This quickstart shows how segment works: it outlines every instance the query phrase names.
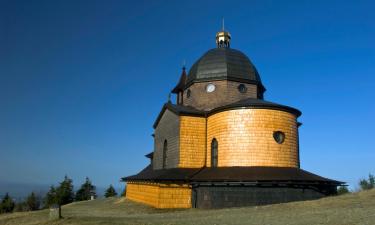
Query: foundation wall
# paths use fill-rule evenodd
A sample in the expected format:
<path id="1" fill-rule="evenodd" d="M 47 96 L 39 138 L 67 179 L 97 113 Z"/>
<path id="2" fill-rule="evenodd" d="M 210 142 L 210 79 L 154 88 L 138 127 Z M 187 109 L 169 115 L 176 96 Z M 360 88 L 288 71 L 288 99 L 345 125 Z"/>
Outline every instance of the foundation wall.
<path id="1" fill-rule="evenodd" d="M 157 183 L 135 182 L 128 182 L 126 190 L 126 198 L 133 201 L 145 204 L 152 206 L 156 208 L 191 208 L 191 187 L 187 184 L 167 184 Z"/>
<path id="2" fill-rule="evenodd" d="M 295 115 L 287 112 L 268 109 L 235 109 L 214 114 L 208 118 L 207 131 L 207 166 L 211 166 L 211 143 L 214 137 L 218 142 L 218 167 L 243 166 L 265 166 L 288 167 L 299 167 L 298 151 L 297 124 Z M 285 133 L 285 140 L 281 145 L 274 140 L 273 133 L 274 131 L 281 131 Z"/>
<path id="3" fill-rule="evenodd" d="M 296 201 L 311 200 L 320 198 L 326 196 L 326 195 L 320 192 L 318 188 L 301 187 L 297 188 L 289 187 L 265 187 L 221 186 L 202 186 L 194 189 L 194 193 L 193 208 L 214 208 L 235 207 L 252 206 L 272 204 Z M 330 187 L 321 187 L 324 189 Z"/>

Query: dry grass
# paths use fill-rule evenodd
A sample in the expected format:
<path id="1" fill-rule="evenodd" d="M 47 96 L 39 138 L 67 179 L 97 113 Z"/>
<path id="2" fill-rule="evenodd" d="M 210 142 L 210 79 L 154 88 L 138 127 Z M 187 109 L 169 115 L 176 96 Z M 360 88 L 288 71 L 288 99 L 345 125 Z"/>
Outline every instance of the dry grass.
<path id="1" fill-rule="evenodd" d="M 375 224 L 375 190 L 361 192 L 335 197 L 330 197 L 313 201 L 307 201 L 256 207 L 235 208 L 215 210 L 200 210 L 196 209 L 182 210 L 160 210 L 138 204 L 118 198 L 105 199 L 75 203 L 70 204 L 63 207 L 62 211 L 64 219 L 56 221 L 48 221 L 48 210 L 34 212 L 16 213 L 4 215 L 0 215 L 0 224 L 13 225 L 19 225 L 23 224 L 27 225 L 42 224 L 66 225 L 89 224 L 99 225 L 148 224 L 192 224 L 196 225 L 205 224 L 224 224 L 285 225 L 295 225 L 299 224 L 308 225 L 326 224 L 333 225 L 371 225 Z"/>

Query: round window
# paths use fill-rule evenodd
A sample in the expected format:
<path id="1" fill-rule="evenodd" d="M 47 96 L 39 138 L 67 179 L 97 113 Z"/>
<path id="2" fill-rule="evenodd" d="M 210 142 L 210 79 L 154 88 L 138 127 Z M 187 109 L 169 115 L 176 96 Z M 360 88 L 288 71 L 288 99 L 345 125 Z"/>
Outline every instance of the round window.
<path id="1" fill-rule="evenodd" d="M 187 98 L 190 98 L 191 94 L 191 90 L 189 89 L 188 89 L 186 94 Z"/>
<path id="2" fill-rule="evenodd" d="M 274 131 L 273 135 L 274 139 L 278 144 L 282 144 L 284 142 L 285 138 L 285 133 L 284 133 L 281 131 Z"/>
<path id="3" fill-rule="evenodd" d="M 239 92 L 242 93 L 246 93 L 247 92 L 247 88 L 244 84 L 240 84 L 238 87 Z"/>
<path id="4" fill-rule="evenodd" d="M 211 92 L 215 91 L 215 87 L 216 88 L 214 84 L 208 84 L 206 87 L 206 92 L 210 93 Z"/>

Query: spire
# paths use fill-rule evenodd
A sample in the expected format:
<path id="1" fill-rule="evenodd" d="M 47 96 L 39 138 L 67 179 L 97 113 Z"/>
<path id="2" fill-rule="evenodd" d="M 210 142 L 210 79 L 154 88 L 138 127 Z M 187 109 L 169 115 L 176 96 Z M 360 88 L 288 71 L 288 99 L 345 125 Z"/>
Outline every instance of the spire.
<path id="1" fill-rule="evenodd" d="M 229 32 L 225 31 L 224 20 L 224 16 L 222 19 L 222 30 L 218 32 L 217 31 L 216 38 L 216 43 L 218 48 L 229 48 L 230 46 L 230 44 L 231 36 Z"/>
<path id="2" fill-rule="evenodd" d="M 184 59 L 182 63 L 182 64 L 183 73 L 187 73 L 185 72 L 186 66 L 186 60 Z"/>
<path id="3" fill-rule="evenodd" d="M 222 19 L 222 31 L 225 31 L 224 20 L 224 16 Z"/>
<path id="4" fill-rule="evenodd" d="M 184 90 L 187 78 L 185 63 L 185 59 L 183 65 L 182 69 L 182 73 L 181 73 L 179 81 L 175 88 L 172 91 L 172 93 L 178 94 L 179 92 Z"/>

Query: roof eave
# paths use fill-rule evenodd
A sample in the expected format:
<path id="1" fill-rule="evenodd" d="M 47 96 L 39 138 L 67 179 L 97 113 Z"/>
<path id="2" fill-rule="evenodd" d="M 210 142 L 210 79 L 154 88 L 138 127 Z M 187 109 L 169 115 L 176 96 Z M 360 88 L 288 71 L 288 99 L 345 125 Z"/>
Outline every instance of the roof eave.
<path id="1" fill-rule="evenodd" d="M 237 105 L 228 105 L 216 108 L 212 110 L 208 113 L 209 116 L 216 113 L 230 110 L 237 109 L 269 109 L 274 110 L 285 111 L 294 114 L 297 118 L 302 115 L 301 111 L 291 107 L 279 105 L 278 106 L 266 105 L 255 105 L 247 104 L 249 105 L 243 104 L 244 105 L 239 104 Z"/>

